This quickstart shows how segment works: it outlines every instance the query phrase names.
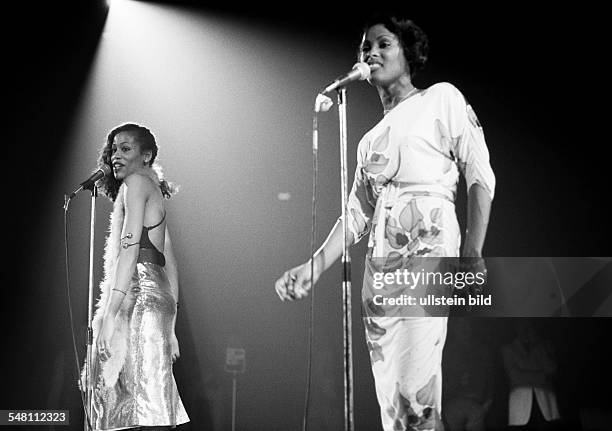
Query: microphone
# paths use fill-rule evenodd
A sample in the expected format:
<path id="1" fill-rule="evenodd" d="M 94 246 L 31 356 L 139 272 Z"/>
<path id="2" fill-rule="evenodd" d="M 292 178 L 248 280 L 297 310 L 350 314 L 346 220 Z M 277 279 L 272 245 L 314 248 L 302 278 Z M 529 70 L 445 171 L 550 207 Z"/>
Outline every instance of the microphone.
<path id="1" fill-rule="evenodd" d="M 111 169 L 108 165 L 104 164 L 90 176 L 82 184 L 81 182 L 79 187 L 69 195 L 69 199 L 72 199 L 76 194 L 82 190 L 90 188 L 96 182 L 104 177 L 109 175 L 111 173 Z"/>
<path id="2" fill-rule="evenodd" d="M 350 83 L 354 81 L 358 81 L 367 79 L 370 75 L 370 67 L 367 63 L 363 62 L 357 62 L 353 67 L 351 71 L 344 75 L 339 77 L 332 83 L 323 89 L 319 94 L 324 94 L 332 91 L 340 87 L 343 87 Z"/>

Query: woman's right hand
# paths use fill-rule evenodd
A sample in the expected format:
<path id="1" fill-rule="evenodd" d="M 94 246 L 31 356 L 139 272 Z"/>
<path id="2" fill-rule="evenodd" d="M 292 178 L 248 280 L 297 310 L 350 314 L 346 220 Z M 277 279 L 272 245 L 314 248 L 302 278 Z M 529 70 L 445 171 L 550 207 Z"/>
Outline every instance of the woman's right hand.
<path id="1" fill-rule="evenodd" d="M 115 323 L 114 319 L 107 316 L 104 316 L 100 331 L 97 338 L 97 345 L 98 353 L 102 362 L 107 360 L 113 355 L 110 349 L 113 335 L 115 330 Z"/>
<path id="2" fill-rule="evenodd" d="M 279 297 L 282 301 L 289 300 L 300 299 L 307 296 L 313 284 L 311 281 L 311 265 L 309 261 L 285 272 L 275 283 L 275 290 Z M 314 283 L 316 283 L 320 275 L 316 263 L 314 266 Z"/>

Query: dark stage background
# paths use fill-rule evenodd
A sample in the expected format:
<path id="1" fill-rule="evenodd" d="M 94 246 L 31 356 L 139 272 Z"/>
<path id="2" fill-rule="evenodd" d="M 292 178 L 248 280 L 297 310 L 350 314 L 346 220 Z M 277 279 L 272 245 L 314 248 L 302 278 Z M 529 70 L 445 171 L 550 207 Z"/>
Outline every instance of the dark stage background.
<path id="1" fill-rule="evenodd" d="M 223 370 L 226 346 L 245 347 L 248 371 L 238 381 L 237 430 L 296 430 L 300 428 L 306 369 L 308 302 L 280 303 L 273 290 L 274 280 L 286 269 L 307 259 L 309 251 L 311 174 L 311 112 L 317 90 L 354 64 L 362 20 L 374 7 L 290 2 L 275 5 L 211 6 L 201 2 L 126 2 L 133 15 L 120 17 L 118 0 L 108 9 L 103 1 L 73 2 L 22 2 L 7 16 L 11 33 L 4 39 L 8 46 L 10 136 L 4 147 L 6 260 L 4 268 L 2 375 L 0 409 L 70 409 L 73 430 L 82 426 L 66 304 L 62 214 L 63 196 L 90 174 L 107 130 L 124 121 L 142 122 L 154 131 L 161 147 L 160 159 L 168 178 L 183 188 L 168 204 L 169 224 L 179 261 L 182 302 L 177 327 L 182 356 L 175 366 L 176 381 L 192 421 L 180 430 L 230 429 L 231 379 Z M 604 55 L 598 11 L 581 5 L 540 11 L 514 2 L 483 8 L 416 4 L 400 8 L 429 34 L 432 49 L 428 66 L 415 80 L 419 88 L 441 81 L 453 82 L 469 99 L 483 124 L 498 184 L 485 249 L 488 256 L 611 256 L 608 211 L 611 151 L 607 131 L 606 97 L 599 71 Z M 585 429 L 580 416 L 610 415 L 612 378 L 606 346 L 612 326 L 610 318 L 541 318 L 535 323 L 556 346 L 560 365 L 556 380 L 563 417 L 575 429 Z M 342 360 L 340 267 L 336 264 L 317 284 L 311 420 L 313 431 L 342 428 Z M 379 429 L 379 416 L 359 312 L 359 297 L 365 241 L 353 249 L 354 277 L 355 418 L 358 430 Z M 339 214 L 339 166 L 336 111 L 321 118 L 321 136 L 317 238 L 321 242 Z M 84 193 L 74 199 L 69 213 L 72 295 L 81 356 L 86 315 L 89 198 Z M 496 359 L 495 402 L 488 419 L 491 429 L 502 429 L 506 417 L 507 383 L 499 361 L 499 348 L 512 337 L 512 319 L 477 319 L 473 322 Z M 349 164 L 352 177 L 358 138 L 382 116 L 376 91 L 361 82 L 348 89 Z M 111 205 L 101 198 L 97 203 L 96 285 L 101 276 L 103 242 Z M 458 198 L 460 223 L 465 223 L 465 190 Z M 116 11 L 115 30 L 104 29 Z M 445 351 L 445 362 L 453 360 L 452 352 Z M 290 193 L 290 200 L 278 199 L 281 193 Z"/>

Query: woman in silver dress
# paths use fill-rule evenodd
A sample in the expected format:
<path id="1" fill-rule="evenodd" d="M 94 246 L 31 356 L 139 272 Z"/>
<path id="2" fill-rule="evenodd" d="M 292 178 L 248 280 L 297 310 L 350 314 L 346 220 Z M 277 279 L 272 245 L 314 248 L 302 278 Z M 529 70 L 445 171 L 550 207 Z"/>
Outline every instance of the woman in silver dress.
<path id="1" fill-rule="evenodd" d="M 128 123 L 117 127 L 110 132 L 101 153 L 100 163 L 112 166 L 112 174 L 102 180 L 102 192 L 114 202 L 105 252 L 105 274 L 93 324 L 95 350 L 92 370 L 93 392 L 93 411 L 92 424 L 95 430 L 106 430 L 139 427 L 153 427 L 164 429 L 189 421 L 178 392 L 172 371 L 172 363 L 180 356 L 175 326 L 178 303 L 178 280 L 177 267 L 168 230 L 164 202 L 176 189 L 163 179 L 160 167 L 155 161 L 158 149 L 154 136 L 143 126 Z"/>

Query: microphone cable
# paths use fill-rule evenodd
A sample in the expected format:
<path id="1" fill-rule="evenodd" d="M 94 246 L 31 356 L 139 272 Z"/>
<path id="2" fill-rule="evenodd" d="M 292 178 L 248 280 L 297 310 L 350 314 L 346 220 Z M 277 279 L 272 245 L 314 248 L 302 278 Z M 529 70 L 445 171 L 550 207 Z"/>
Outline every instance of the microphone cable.
<path id="1" fill-rule="evenodd" d="M 64 237 L 65 259 L 66 291 L 68 311 L 69 316 L 73 350 L 74 354 L 76 372 L 78 380 L 78 385 L 81 401 L 88 427 L 91 431 L 93 429 L 86 404 L 81 376 L 80 364 L 81 362 L 78 353 L 75 334 L 73 314 L 71 302 L 70 287 L 69 255 L 68 236 L 68 217 L 67 217 L 70 198 L 65 194 L 64 215 L 63 219 L 64 223 Z M 88 389 L 86 386 L 85 391 Z"/>
<path id="2" fill-rule="evenodd" d="M 312 374 L 312 357 L 314 314 L 314 297 L 315 293 L 314 284 L 314 263 L 316 228 L 316 191 L 318 167 L 318 113 L 316 108 L 313 115 L 313 155 L 312 159 L 313 163 L 311 216 L 311 247 L 310 272 L 311 288 L 309 306 L 308 340 L 307 345 L 307 377 L 303 412 L 302 431 L 307 431 L 310 394 L 310 390 Z"/>

